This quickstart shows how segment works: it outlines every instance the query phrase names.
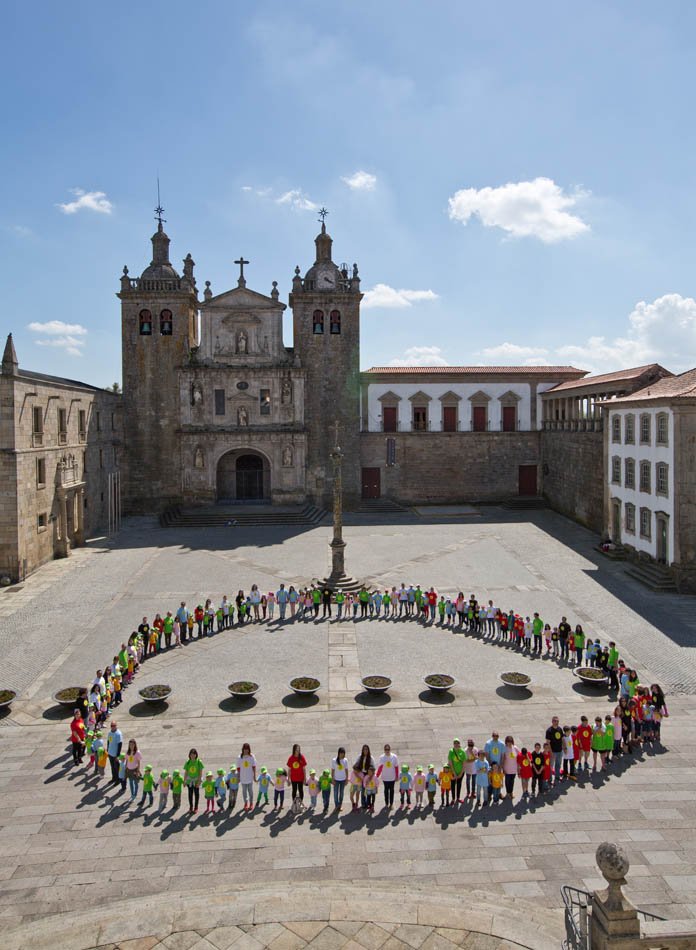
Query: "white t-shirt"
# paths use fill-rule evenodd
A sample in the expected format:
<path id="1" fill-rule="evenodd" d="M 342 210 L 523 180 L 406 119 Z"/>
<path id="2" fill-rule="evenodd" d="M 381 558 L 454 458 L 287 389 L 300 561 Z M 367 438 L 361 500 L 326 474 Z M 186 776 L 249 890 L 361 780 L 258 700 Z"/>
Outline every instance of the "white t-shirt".
<path id="1" fill-rule="evenodd" d="M 380 779 L 383 781 L 396 781 L 399 773 L 399 761 L 397 756 L 393 753 L 385 754 L 380 757 L 378 764 L 378 769 L 381 765 Z"/>
<path id="2" fill-rule="evenodd" d="M 339 759 L 337 758 L 332 759 L 331 767 L 333 771 L 334 782 L 335 781 L 341 782 L 346 780 L 347 778 L 349 766 L 346 758 Z"/>
<path id="3" fill-rule="evenodd" d="M 487 619 L 495 619 L 497 611 L 496 607 L 491 605 L 486 608 Z"/>
<path id="4" fill-rule="evenodd" d="M 254 755 L 247 755 L 238 757 L 236 762 L 240 781 L 241 784 L 251 784 L 253 781 L 253 771 L 256 765 L 256 761 Z"/>

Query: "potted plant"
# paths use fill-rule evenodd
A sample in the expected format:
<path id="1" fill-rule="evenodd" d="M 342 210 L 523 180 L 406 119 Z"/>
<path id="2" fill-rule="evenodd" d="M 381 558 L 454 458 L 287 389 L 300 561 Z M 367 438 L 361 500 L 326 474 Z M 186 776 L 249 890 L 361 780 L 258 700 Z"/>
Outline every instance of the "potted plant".
<path id="1" fill-rule="evenodd" d="M 67 708 L 74 708 L 76 704 L 85 698 L 87 694 L 86 688 L 73 686 L 62 689 L 55 693 L 53 698 L 57 704 Z"/>
<path id="2" fill-rule="evenodd" d="M 435 692 L 444 692 L 452 688 L 455 684 L 455 678 L 448 674 L 438 673 L 436 674 L 430 674 L 424 677 L 423 681 L 429 689 Z"/>
<path id="3" fill-rule="evenodd" d="M 388 691 L 392 684 L 391 678 L 380 674 L 374 674 L 361 678 L 362 685 L 367 692 L 373 694 L 381 694 Z"/>
<path id="4" fill-rule="evenodd" d="M 573 670 L 574 675 L 587 685 L 600 687 L 609 684 L 609 677 L 603 670 L 593 667 L 578 667 Z"/>
<path id="5" fill-rule="evenodd" d="M 251 681 L 244 680 L 240 681 L 236 681 L 228 685 L 228 690 L 233 697 L 241 699 L 250 699 L 258 690 L 260 685 Z"/>
<path id="6" fill-rule="evenodd" d="M 499 675 L 500 680 L 507 686 L 518 688 L 529 688 L 532 681 L 530 676 L 526 674 L 517 672 L 504 672 Z"/>
<path id="7" fill-rule="evenodd" d="M 317 692 L 321 685 L 320 681 L 314 677 L 304 676 L 300 676 L 291 680 L 289 684 L 290 688 L 298 695 L 312 695 Z"/>
<path id="8" fill-rule="evenodd" d="M 139 690 L 140 697 L 146 702 L 154 703 L 163 702 L 167 700 L 171 694 L 172 690 L 171 686 L 163 684 L 155 684 L 144 687 Z"/>
<path id="9" fill-rule="evenodd" d="M 16 697 L 17 695 L 16 691 L 9 689 L 2 689 L 0 692 L 0 708 L 9 707 Z"/>

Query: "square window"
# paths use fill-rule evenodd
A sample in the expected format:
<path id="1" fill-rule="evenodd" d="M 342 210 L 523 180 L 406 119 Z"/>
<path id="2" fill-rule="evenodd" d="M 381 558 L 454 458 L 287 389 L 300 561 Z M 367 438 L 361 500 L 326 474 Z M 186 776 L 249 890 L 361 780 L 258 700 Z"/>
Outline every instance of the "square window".
<path id="1" fill-rule="evenodd" d="M 36 459 L 36 475 L 37 487 L 41 488 L 45 487 L 46 481 L 46 459 L 42 457 Z"/>
<path id="2" fill-rule="evenodd" d="M 635 442 L 635 418 L 632 414 L 625 416 L 625 442 L 631 444 Z"/>
<path id="3" fill-rule="evenodd" d="M 261 389 L 259 394 L 260 414 L 266 416 L 271 414 L 271 394 L 270 389 Z"/>
<path id="4" fill-rule="evenodd" d="M 625 507 L 625 526 L 627 531 L 631 533 L 635 533 L 635 506 L 629 503 Z"/>
<path id="5" fill-rule="evenodd" d="M 621 417 L 615 414 L 612 418 L 612 441 L 615 443 L 621 443 Z"/>
<path id="6" fill-rule="evenodd" d="M 640 464 L 640 492 L 651 492 L 651 467 L 650 462 L 642 461 Z"/>
<path id="7" fill-rule="evenodd" d="M 37 530 L 45 530 L 47 526 L 47 514 L 44 512 L 37 514 Z"/>
<path id="8" fill-rule="evenodd" d="M 649 540 L 651 537 L 651 520 L 652 514 L 650 510 L 646 508 L 642 508 L 640 512 L 640 536 Z"/>
<path id="9" fill-rule="evenodd" d="M 625 459 L 625 467 L 624 484 L 627 489 L 635 489 L 635 463 L 634 459 Z"/>
<path id="10" fill-rule="evenodd" d="M 651 440 L 651 424 L 650 415 L 645 414 L 640 417 L 640 440 L 641 444 L 650 444 Z"/>
<path id="11" fill-rule="evenodd" d="M 668 416 L 664 413 L 660 413 L 657 418 L 656 440 L 659 445 L 668 445 Z"/>
<path id="12" fill-rule="evenodd" d="M 612 483 L 620 485 L 621 481 L 621 459 L 617 457 L 612 458 Z"/>
<path id="13" fill-rule="evenodd" d="M 666 496 L 668 493 L 668 465 L 665 463 L 658 463 L 656 466 L 656 493 Z"/>
<path id="14" fill-rule="evenodd" d="M 79 441 L 84 442 L 86 438 L 86 411 L 82 409 L 78 411 L 78 419 Z"/>

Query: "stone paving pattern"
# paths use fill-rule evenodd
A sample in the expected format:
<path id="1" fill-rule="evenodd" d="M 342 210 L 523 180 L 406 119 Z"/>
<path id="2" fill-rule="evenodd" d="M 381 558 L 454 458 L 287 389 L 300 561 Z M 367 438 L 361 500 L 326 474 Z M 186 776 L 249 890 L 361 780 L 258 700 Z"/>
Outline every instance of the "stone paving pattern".
<path id="1" fill-rule="evenodd" d="M 20 590 L 0 592 L 3 682 L 23 692 L 0 726 L 0 849 L 0 920 L 6 928 L 54 913 L 157 894 L 225 894 L 246 883 L 356 882 L 433 886 L 442 894 L 482 890 L 503 903 L 522 897 L 541 907 L 559 907 L 562 883 L 590 889 L 601 884 L 593 861 L 597 843 L 607 839 L 624 842 L 632 862 L 627 893 L 639 906 L 671 918 L 695 915 L 696 881 L 696 724 L 691 696 L 696 689 L 692 600 L 678 595 L 655 596 L 624 576 L 623 567 L 592 552 L 595 536 L 549 512 L 508 513 L 490 509 L 471 519 L 347 519 L 348 569 L 382 584 L 417 581 L 448 591 L 466 590 L 526 613 L 535 609 L 554 621 L 563 613 L 598 636 L 615 638 L 643 678 L 664 683 L 671 715 L 664 728 L 664 747 L 604 777 L 593 775 L 536 805 L 516 802 L 475 812 L 468 806 L 446 811 L 292 818 L 261 812 L 248 817 L 163 816 L 136 809 L 70 764 L 66 725 L 50 699 L 56 689 L 90 678 L 142 616 L 242 588 L 302 582 L 327 570 L 327 527 L 294 533 L 277 529 L 168 532 L 141 521 L 128 526 L 114 543 L 97 542 L 31 577 Z M 376 750 L 387 740 L 413 766 L 443 758 L 454 735 L 485 740 L 494 726 L 513 733 L 520 746 L 541 736 L 555 710 L 568 722 L 612 708 L 607 698 L 578 687 L 571 674 L 549 662 L 518 657 L 499 647 L 410 623 L 323 623 L 267 628 L 262 624 L 226 633 L 147 662 L 135 685 L 165 679 L 176 688 L 170 702 L 160 713 L 142 705 L 132 687 L 115 717 L 157 769 L 180 767 L 190 745 L 196 745 L 207 767 L 229 766 L 245 738 L 269 769 L 286 760 L 292 742 L 301 741 L 311 765 L 323 767 L 344 743 L 352 756 L 366 740 Z M 389 672 L 396 680 L 391 701 L 381 706 L 355 700 L 360 674 Z M 443 665 L 459 679 L 451 702 L 433 703 L 423 691 L 420 677 Z M 314 705 L 297 704 L 287 693 L 291 675 L 315 673 L 325 685 Z M 243 707 L 227 697 L 225 685 L 238 675 L 259 677 L 262 687 L 256 703 Z M 496 676 L 511 667 L 531 672 L 535 687 L 527 699 L 510 696 Z"/>

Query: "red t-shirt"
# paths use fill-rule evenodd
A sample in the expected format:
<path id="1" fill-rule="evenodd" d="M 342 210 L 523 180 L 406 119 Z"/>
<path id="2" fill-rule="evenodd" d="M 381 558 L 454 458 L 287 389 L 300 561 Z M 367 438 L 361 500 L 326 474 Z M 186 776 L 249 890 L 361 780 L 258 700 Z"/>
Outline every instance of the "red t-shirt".
<path id="1" fill-rule="evenodd" d="M 576 733 L 572 735 L 574 758 L 576 761 L 580 759 L 581 755 L 581 749 L 578 738 L 578 734 Z"/>
<path id="2" fill-rule="evenodd" d="M 543 777 L 545 781 L 549 781 L 551 777 L 551 755 L 548 751 L 543 753 L 544 760 L 544 764 Z"/>
<path id="3" fill-rule="evenodd" d="M 433 606 L 437 604 L 437 593 L 433 592 L 427 592 L 427 599 L 430 606 Z"/>
<path id="4" fill-rule="evenodd" d="M 71 741 L 74 743 L 83 743 L 85 740 L 85 725 L 82 719 L 77 720 L 73 719 L 70 724 L 71 732 Z"/>
<path id="5" fill-rule="evenodd" d="M 290 781 L 304 782 L 305 778 L 305 771 L 307 763 L 304 755 L 300 754 L 299 756 L 291 755 L 287 761 L 287 766 L 289 770 L 289 775 Z"/>
<path id="6" fill-rule="evenodd" d="M 530 755 L 521 755 L 519 761 L 519 776 L 523 779 L 530 779 L 533 774 L 531 759 Z"/>
<path id="7" fill-rule="evenodd" d="M 589 752 L 591 750 L 592 730 L 591 726 L 588 724 L 581 724 L 578 729 L 577 735 L 580 748 L 585 752 Z"/>

